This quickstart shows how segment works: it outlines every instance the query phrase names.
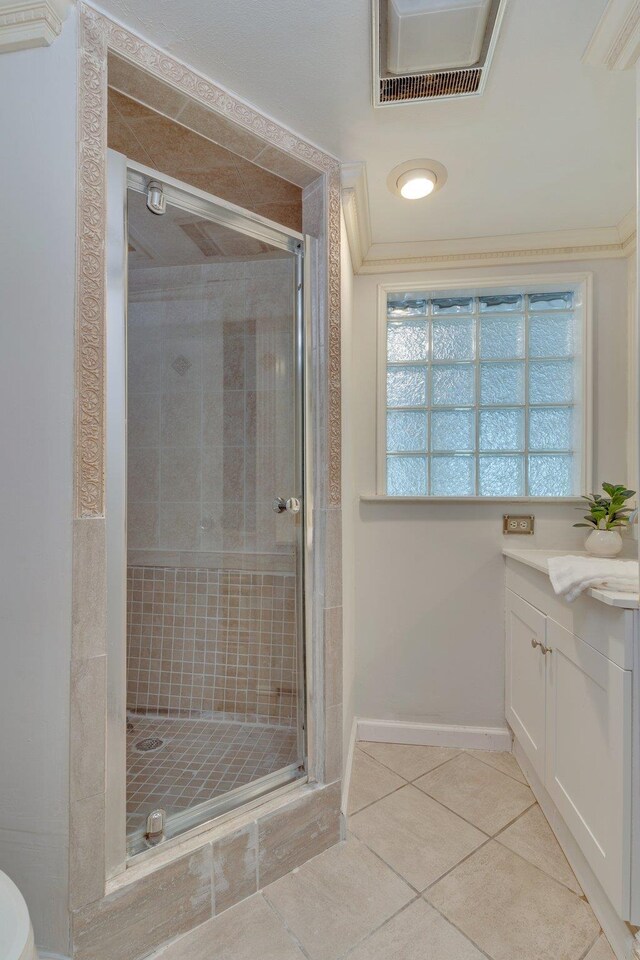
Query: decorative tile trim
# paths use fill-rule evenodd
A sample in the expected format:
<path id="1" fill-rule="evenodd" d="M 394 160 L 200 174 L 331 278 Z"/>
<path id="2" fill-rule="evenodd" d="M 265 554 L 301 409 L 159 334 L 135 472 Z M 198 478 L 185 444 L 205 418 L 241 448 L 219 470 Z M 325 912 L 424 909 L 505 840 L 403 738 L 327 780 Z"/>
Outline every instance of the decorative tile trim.
<path id="1" fill-rule="evenodd" d="M 79 22 L 78 110 L 78 186 L 76 338 L 76 447 L 75 482 L 76 517 L 104 517 L 105 375 L 105 289 L 106 269 L 105 250 L 106 202 L 107 50 L 102 22 L 81 4 Z"/>
<path id="2" fill-rule="evenodd" d="M 77 490 L 78 516 L 101 516 L 104 509 L 104 472 L 103 453 L 104 431 L 104 239 L 106 120 L 106 53 L 109 49 L 216 112 L 233 120 L 258 137 L 313 166 L 324 175 L 328 197 L 328 287 L 329 387 L 328 410 L 328 501 L 332 506 L 340 503 L 341 458 L 340 387 L 340 166 L 337 160 L 255 110 L 164 52 L 152 46 L 82 2 L 79 6 L 80 20 L 79 209 L 78 290 L 78 438 Z"/>
<path id="3" fill-rule="evenodd" d="M 340 217 L 341 209 L 340 186 L 340 170 L 337 164 L 332 170 L 328 178 L 328 255 L 328 281 L 329 285 L 328 316 L 329 329 L 328 398 L 328 502 L 330 506 L 339 506 L 341 502 L 341 328 L 340 253 Z"/>
<path id="4" fill-rule="evenodd" d="M 256 136 L 317 169 L 328 212 L 328 233 L 323 235 L 320 271 L 328 298 L 328 308 L 316 336 L 321 351 L 328 392 L 328 417 L 316 426 L 328 434 L 329 458 L 327 473 L 317 475 L 321 500 L 336 506 L 340 501 L 340 188 L 338 162 L 219 88 L 161 51 L 153 48 L 86 4 L 79 1 L 78 124 L 78 220 L 76 336 L 75 514 L 80 518 L 104 517 L 105 318 L 106 280 L 105 238 L 106 210 L 107 57 L 109 50 L 184 92 L 214 112 L 228 116 Z M 95 896 L 75 870 L 70 882 L 76 909 Z M 305 819 L 308 787 L 302 787 L 293 795 L 276 799 L 266 805 L 267 810 L 305 803 Z M 314 790 L 321 806 L 325 805 L 324 797 L 337 798 L 330 806 L 337 826 L 339 812 L 339 784 Z M 80 836 L 82 826 L 77 802 L 71 809 L 71 841 Z M 325 715 L 321 673 L 316 677 L 318 697 L 313 713 L 321 720 Z M 333 829 L 322 835 L 319 852 L 339 838 Z M 331 567 L 339 557 L 339 542 L 337 556 L 315 557 L 315 564 Z M 161 871 L 160 860 L 145 865 L 145 872 Z M 84 749 L 101 748 L 97 737 L 92 736 Z M 314 769 L 323 770 L 322 756 L 313 758 Z M 96 862 L 97 882 L 104 883 L 104 873 Z M 310 854 L 302 849 L 294 867 Z M 135 882 L 134 870 L 126 871 L 128 883 Z M 79 637 L 75 635 L 73 656 L 77 659 Z M 176 852 L 168 848 L 162 855 L 172 860 Z M 321 650 L 322 638 L 314 636 L 313 643 Z M 71 735 L 83 735 L 76 723 Z M 98 593 L 97 602 L 104 603 L 104 591 Z M 202 842 L 199 838 L 190 842 L 197 847 Z M 96 908 L 106 901 L 93 901 Z M 306 832 L 314 833 L 312 822 Z M 102 825 L 94 824 L 99 834 Z"/>
<path id="5" fill-rule="evenodd" d="M 22 0 L 22 2 L 7 2 L 7 0 L 0 0 L 0 53 L 50 45 L 59 35 L 70 4 L 70 0 Z"/>
<path id="6" fill-rule="evenodd" d="M 91 14 L 103 27 L 109 49 L 211 109 L 241 125 L 257 136 L 286 152 L 305 161 L 322 172 L 331 172 L 340 167 L 338 161 L 269 118 L 259 113 L 248 105 L 163 51 L 151 45 L 113 21 L 91 9 Z"/>

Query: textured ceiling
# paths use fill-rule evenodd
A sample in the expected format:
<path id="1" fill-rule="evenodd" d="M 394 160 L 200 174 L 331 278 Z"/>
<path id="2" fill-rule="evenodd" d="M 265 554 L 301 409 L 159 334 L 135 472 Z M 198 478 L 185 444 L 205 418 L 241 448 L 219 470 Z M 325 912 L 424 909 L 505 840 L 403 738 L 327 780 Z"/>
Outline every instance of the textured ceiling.
<path id="1" fill-rule="evenodd" d="M 110 15 L 344 161 L 366 161 L 374 242 L 448 239 L 615 225 L 630 209 L 634 200 L 634 151 L 635 117 L 633 72 L 613 73 L 582 65 L 581 56 L 607 0 L 510 0 L 485 95 L 475 98 L 374 109 L 371 104 L 369 0 L 102 0 L 101 7 Z M 450 177 L 444 189 L 425 201 L 412 204 L 388 193 L 385 177 L 396 164 L 415 157 L 431 157 L 445 164 Z"/>

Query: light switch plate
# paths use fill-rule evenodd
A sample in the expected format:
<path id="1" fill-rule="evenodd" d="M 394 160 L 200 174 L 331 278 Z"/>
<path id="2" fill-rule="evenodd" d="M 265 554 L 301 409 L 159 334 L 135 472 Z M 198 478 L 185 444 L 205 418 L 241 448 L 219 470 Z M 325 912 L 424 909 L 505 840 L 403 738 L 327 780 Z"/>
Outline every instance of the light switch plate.
<path id="1" fill-rule="evenodd" d="M 528 535 L 534 535 L 535 517 L 532 515 L 503 515 L 503 534 Z"/>

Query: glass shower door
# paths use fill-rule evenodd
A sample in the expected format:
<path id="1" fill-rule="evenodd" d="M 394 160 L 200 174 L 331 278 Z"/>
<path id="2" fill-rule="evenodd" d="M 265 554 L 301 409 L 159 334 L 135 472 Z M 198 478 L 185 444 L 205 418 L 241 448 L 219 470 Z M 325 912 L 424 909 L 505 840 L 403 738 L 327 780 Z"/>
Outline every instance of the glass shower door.
<path id="1" fill-rule="evenodd" d="M 148 172 L 130 171 L 128 200 L 127 435 L 127 578 L 127 823 L 131 854 L 304 775 L 303 501 L 301 268 L 304 238 L 170 181 L 148 194 Z"/>

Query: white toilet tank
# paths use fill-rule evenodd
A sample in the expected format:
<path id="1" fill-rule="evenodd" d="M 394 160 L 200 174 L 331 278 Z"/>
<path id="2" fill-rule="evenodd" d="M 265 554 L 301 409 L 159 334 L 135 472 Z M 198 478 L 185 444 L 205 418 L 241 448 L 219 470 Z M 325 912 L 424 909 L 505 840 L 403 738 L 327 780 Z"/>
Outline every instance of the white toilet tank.
<path id="1" fill-rule="evenodd" d="M 20 892 L 17 887 L 8 876 L 0 871 L 0 960 L 37 960 L 38 955 L 34 945 L 34 936 L 27 906 Z"/>

